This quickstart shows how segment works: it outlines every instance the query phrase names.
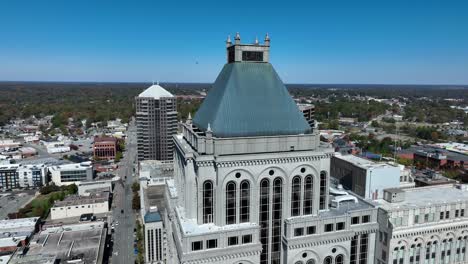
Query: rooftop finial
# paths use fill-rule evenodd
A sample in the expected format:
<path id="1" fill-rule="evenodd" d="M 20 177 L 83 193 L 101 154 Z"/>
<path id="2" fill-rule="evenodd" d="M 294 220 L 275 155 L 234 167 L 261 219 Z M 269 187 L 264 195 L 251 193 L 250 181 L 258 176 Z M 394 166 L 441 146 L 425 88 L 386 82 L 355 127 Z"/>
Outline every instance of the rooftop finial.
<path id="1" fill-rule="evenodd" d="M 258 45 L 259 43 L 258 37 L 256 36 L 255 40 L 255 44 Z"/>
<path id="2" fill-rule="evenodd" d="M 266 33 L 265 40 L 264 41 L 266 46 L 270 46 L 270 38 L 268 33 Z"/>
<path id="3" fill-rule="evenodd" d="M 190 112 L 189 111 L 188 116 L 186 120 L 186 124 L 191 125 L 192 123 L 192 117 Z"/>
<path id="4" fill-rule="evenodd" d="M 206 131 L 207 133 L 211 133 L 212 132 L 210 123 L 208 123 L 207 130 Z"/>
<path id="5" fill-rule="evenodd" d="M 239 32 L 237 32 L 235 36 L 235 44 L 240 44 L 240 40 L 241 40 Z"/>
<path id="6" fill-rule="evenodd" d="M 228 35 L 226 42 L 226 47 L 230 47 L 232 44 L 230 35 Z"/>

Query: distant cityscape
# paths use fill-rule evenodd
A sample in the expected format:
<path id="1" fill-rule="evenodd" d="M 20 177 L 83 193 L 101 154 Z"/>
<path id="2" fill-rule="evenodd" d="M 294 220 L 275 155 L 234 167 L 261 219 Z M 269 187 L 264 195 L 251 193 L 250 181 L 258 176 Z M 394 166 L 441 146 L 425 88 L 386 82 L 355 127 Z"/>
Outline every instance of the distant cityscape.
<path id="1" fill-rule="evenodd" d="M 466 249 L 468 245 L 468 146 L 468 87 L 460 86 L 332 85 L 284 84 L 270 61 L 272 40 L 268 34 L 251 44 L 242 42 L 238 33 L 226 39 L 226 62 L 213 84 L 139 83 L 37 83 L 1 82 L 0 88 L 0 263 L 33 263 L 44 264 L 67 263 L 161 263 L 362 264 L 407 264 L 468 263 Z"/>

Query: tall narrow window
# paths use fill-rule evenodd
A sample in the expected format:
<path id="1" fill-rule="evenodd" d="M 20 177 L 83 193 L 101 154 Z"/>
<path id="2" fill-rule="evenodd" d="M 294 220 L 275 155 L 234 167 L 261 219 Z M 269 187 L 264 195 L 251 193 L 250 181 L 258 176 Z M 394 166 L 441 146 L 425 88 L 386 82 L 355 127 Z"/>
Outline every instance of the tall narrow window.
<path id="1" fill-rule="evenodd" d="M 301 189 L 301 180 L 300 176 L 295 176 L 292 181 L 291 201 L 291 216 L 299 216 L 300 214 L 300 209 Z"/>
<path id="2" fill-rule="evenodd" d="M 304 196 L 303 209 L 303 213 L 304 215 L 308 215 L 312 214 L 313 204 L 313 179 L 312 175 L 308 175 L 305 177 L 304 184 Z"/>
<path id="3" fill-rule="evenodd" d="M 340 254 L 341 255 L 337 255 L 335 258 L 335 264 L 344 264 L 344 256 Z"/>
<path id="4" fill-rule="evenodd" d="M 330 256 L 329 256 L 325 258 L 323 264 L 332 264 L 333 260 L 334 259 Z"/>
<path id="5" fill-rule="evenodd" d="M 249 222 L 250 220 L 250 186 L 249 181 L 245 180 L 241 182 L 240 187 L 240 223 Z"/>
<path id="6" fill-rule="evenodd" d="M 236 222 L 236 183 L 231 181 L 227 183 L 226 188 L 226 224 L 235 224 Z"/>
<path id="7" fill-rule="evenodd" d="M 269 204 L 270 184 L 268 179 L 263 179 L 260 183 L 260 192 L 259 213 L 260 235 L 260 241 L 262 245 L 262 251 L 260 257 L 260 264 L 268 264 L 269 243 L 268 245 L 269 235 Z"/>
<path id="8" fill-rule="evenodd" d="M 209 223 L 213 222 L 213 186 L 212 181 L 208 180 L 204 182 L 203 187 L 203 223 Z"/>
<path id="9" fill-rule="evenodd" d="M 280 264 L 281 258 L 281 238 L 282 216 L 282 178 L 278 177 L 273 181 L 272 210 L 272 225 L 271 248 L 271 264 Z"/>
<path id="10" fill-rule="evenodd" d="M 319 202 L 320 204 L 319 209 L 321 210 L 326 209 L 326 204 L 327 188 L 327 176 L 325 171 L 321 171 L 320 174 L 320 197 Z"/>
<path id="11" fill-rule="evenodd" d="M 356 237 L 355 235 L 351 241 L 350 258 L 350 264 L 356 264 L 357 262 L 357 254 L 358 240 L 359 236 L 357 234 Z"/>
<path id="12" fill-rule="evenodd" d="M 360 244 L 360 249 L 359 260 L 359 264 L 367 264 L 368 250 L 368 234 L 363 234 L 361 235 Z"/>

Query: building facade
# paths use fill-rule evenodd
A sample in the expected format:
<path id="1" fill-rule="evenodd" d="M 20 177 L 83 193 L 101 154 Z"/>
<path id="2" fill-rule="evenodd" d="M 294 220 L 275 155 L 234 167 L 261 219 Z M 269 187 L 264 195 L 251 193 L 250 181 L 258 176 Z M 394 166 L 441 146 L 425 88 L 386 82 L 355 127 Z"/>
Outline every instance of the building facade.
<path id="1" fill-rule="evenodd" d="M 77 185 L 82 181 L 89 181 L 93 179 L 93 168 L 90 162 L 81 162 L 83 163 L 70 164 L 66 164 L 55 166 L 49 167 L 49 171 L 51 175 L 51 179 L 54 184 L 58 186 L 64 185 L 77 184 Z"/>
<path id="2" fill-rule="evenodd" d="M 20 165 L 18 168 L 18 173 L 19 183 L 20 187 L 25 188 L 36 188 L 41 187 L 46 184 L 48 183 L 47 174 L 48 170 L 46 165 L 42 164 L 43 165 Z"/>
<path id="3" fill-rule="evenodd" d="M 288 263 L 301 264 L 336 263 L 369 264 L 374 263 L 375 236 L 378 229 L 376 207 L 335 185 L 330 179 L 330 161 L 333 151 L 329 144 L 319 142 L 319 131 L 311 127 L 288 93 L 284 85 L 269 62 L 270 38 L 266 35 L 264 44 L 241 44 L 237 33 L 234 44 L 227 40 L 227 62 L 193 119 L 181 124 L 182 134 L 175 136 L 174 180 L 166 180 L 167 187 L 168 217 L 171 221 L 168 228 L 173 235 L 168 244 L 177 252 L 167 263 L 251 263 L 274 264 Z"/>
<path id="4" fill-rule="evenodd" d="M 18 170 L 19 165 L 15 164 L 7 164 L 3 165 L 0 165 L 0 188 L 4 191 L 18 188 L 20 187 L 19 183 Z"/>
<path id="5" fill-rule="evenodd" d="M 331 167 L 331 174 L 347 189 L 367 199 L 376 199 L 383 198 L 383 190 L 387 188 L 395 188 L 400 187 L 400 181 L 405 179 L 401 179 L 401 168 L 396 165 L 383 162 L 376 162 L 363 158 L 352 155 L 336 155 L 332 158 Z"/>
<path id="6" fill-rule="evenodd" d="M 138 155 L 138 160 L 172 160 L 173 156 L 173 145 L 172 136 L 177 133 L 177 113 L 176 98 L 162 87 L 158 85 L 153 84 L 135 98 L 136 104 L 137 147 Z"/>
<path id="7" fill-rule="evenodd" d="M 145 259 L 146 263 L 165 263 L 166 256 L 165 251 L 165 238 L 166 234 L 164 228 L 163 221 L 157 209 L 155 209 L 145 213 L 144 218 L 145 245 Z"/>
<path id="8" fill-rule="evenodd" d="M 315 123 L 315 105 L 311 104 L 298 104 L 298 106 L 300 110 L 303 113 L 304 117 L 309 124 L 311 128 L 314 128 L 316 124 Z"/>
<path id="9" fill-rule="evenodd" d="M 468 244 L 468 217 L 467 213 L 468 199 L 468 185 L 445 185 L 404 189 L 389 189 L 385 191 L 384 199 L 378 201 L 380 208 L 378 218 L 380 227 L 378 239 L 376 245 L 376 264 L 405 264 L 468 263 L 468 259 L 466 251 Z"/>
<path id="10" fill-rule="evenodd" d="M 66 197 L 63 201 L 56 201 L 50 211 L 52 221 L 53 220 L 80 216 L 84 214 L 98 214 L 107 213 L 109 210 L 109 192 L 95 192 L 89 194 L 86 196 L 80 196 L 78 195 Z"/>
<path id="11" fill-rule="evenodd" d="M 95 160 L 108 159 L 106 160 L 115 159 L 117 152 L 117 139 L 113 137 L 96 137 L 94 138 L 93 151 L 93 155 Z"/>

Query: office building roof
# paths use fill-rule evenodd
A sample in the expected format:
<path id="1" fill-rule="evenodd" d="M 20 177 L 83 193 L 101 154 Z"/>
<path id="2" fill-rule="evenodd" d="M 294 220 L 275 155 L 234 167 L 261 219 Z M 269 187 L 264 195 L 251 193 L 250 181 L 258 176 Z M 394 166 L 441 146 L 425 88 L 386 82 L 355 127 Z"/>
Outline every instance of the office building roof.
<path id="1" fill-rule="evenodd" d="M 354 165 L 367 170 L 368 169 L 373 169 L 394 167 L 398 168 L 399 167 L 385 162 L 375 162 L 371 160 L 363 158 L 353 155 L 336 155 L 335 157 L 348 162 L 354 164 Z"/>
<path id="2" fill-rule="evenodd" d="M 468 202 L 468 185 L 464 185 L 446 184 L 447 185 L 442 185 L 426 187 L 422 187 L 407 189 L 397 189 L 399 193 L 403 193 L 403 200 L 396 202 L 390 202 L 383 199 L 380 199 L 376 201 L 382 208 L 388 211 L 396 211 L 406 209 L 413 209 L 435 205 L 440 205 L 464 201 Z"/>
<path id="3" fill-rule="evenodd" d="M 148 97 L 156 99 L 160 99 L 162 97 L 174 97 L 173 95 L 158 84 L 154 84 L 152 85 L 144 91 L 137 96 L 140 97 Z"/>
<path id="4" fill-rule="evenodd" d="M 238 62 L 226 64 L 217 78 L 213 86 L 194 117 L 193 122 L 200 130 L 207 131 L 209 126 L 215 137 L 238 137 L 284 135 L 306 134 L 311 132 L 311 128 L 298 108 L 278 75 L 270 63 Z"/>
<path id="5" fill-rule="evenodd" d="M 91 192 L 88 196 L 84 196 L 74 195 L 66 197 L 63 201 L 55 201 L 54 206 L 55 207 L 77 206 L 87 204 L 91 204 L 102 203 L 108 201 L 109 201 L 109 193 L 108 191 L 98 192 L 97 193 L 95 189 L 95 192 Z"/>
<path id="6" fill-rule="evenodd" d="M 148 211 L 144 216 L 144 222 L 147 223 L 158 222 L 162 221 L 162 219 L 160 213 L 157 211 Z"/>
<path id="7" fill-rule="evenodd" d="M 82 170 L 90 168 L 92 168 L 92 166 L 91 162 L 82 162 L 80 163 L 64 164 L 56 166 L 49 167 L 49 170 L 54 171 L 65 171 L 78 170 Z"/>

